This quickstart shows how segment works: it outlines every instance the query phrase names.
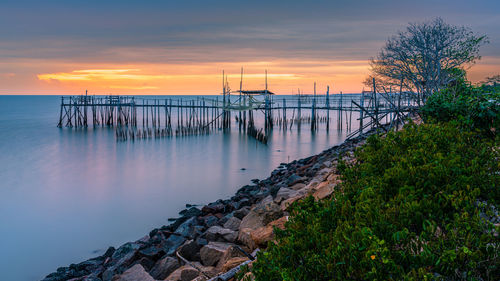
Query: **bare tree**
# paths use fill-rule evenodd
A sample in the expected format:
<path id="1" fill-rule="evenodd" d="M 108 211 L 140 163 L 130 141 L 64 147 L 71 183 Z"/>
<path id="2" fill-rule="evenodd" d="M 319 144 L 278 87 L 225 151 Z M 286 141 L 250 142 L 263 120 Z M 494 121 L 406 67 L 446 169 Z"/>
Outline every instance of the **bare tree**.
<path id="1" fill-rule="evenodd" d="M 439 17 L 431 21 L 420 23 L 410 23 L 405 32 L 400 32 L 388 40 L 376 58 L 371 58 L 371 77 L 376 78 L 377 82 L 387 87 L 396 86 L 417 93 L 420 100 L 425 100 L 430 94 L 443 88 L 455 79 L 456 70 L 462 70 L 472 65 L 480 58 L 479 47 L 487 42 L 487 37 L 483 35 L 476 35 L 469 28 L 450 25 L 446 23 Z"/>

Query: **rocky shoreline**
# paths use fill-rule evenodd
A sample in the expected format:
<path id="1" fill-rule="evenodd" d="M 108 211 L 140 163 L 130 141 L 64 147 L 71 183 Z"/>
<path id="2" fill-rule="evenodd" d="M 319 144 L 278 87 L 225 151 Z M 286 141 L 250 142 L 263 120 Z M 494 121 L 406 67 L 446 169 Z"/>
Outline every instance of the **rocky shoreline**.
<path id="1" fill-rule="evenodd" d="M 340 180 L 336 168 L 339 156 L 348 161 L 353 161 L 353 151 L 365 142 L 367 136 L 377 132 L 373 130 L 360 136 L 328 149 L 316 155 L 288 163 L 283 163 L 264 180 L 252 180 L 253 184 L 243 186 L 229 199 L 216 201 L 199 208 L 187 204 L 185 209 L 180 212 L 181 217 L 173 221 L 170 225 L 152 230 L 148 235 L 134 242 L 128 242 L 116 249 L 111 247 L 101 256 L 70 266 L 58 268 L 56 272 L 49 274 L 43 281 L 71 280 L 76 281 L 121 281 L 144 280 L 149 281 L 160 280 L 181 281 L 194 280 L 230 280 L 240 265 L 250 263 L 254 258 L 258 250 L 265 247 L 274 238 L 273 227 L 283 228 L 288 218 L 288 208 L 291 203 L 312 194 L 317 200 L 329 197 Z"/>

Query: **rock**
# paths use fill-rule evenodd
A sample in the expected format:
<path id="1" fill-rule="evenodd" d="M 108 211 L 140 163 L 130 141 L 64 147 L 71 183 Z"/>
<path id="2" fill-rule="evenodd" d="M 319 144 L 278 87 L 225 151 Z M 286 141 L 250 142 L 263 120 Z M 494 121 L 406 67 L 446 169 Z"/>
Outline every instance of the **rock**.
<path id="1" fill-rule="evenodd" d="M 167 257 L 158 261 L 153 267 L 150 272 L 150 275 L 155 279 L 159 280 L 163 280 L 164 279 L 178 268 L 180 267 L 180 265 L 177 259 L 172 257 Z"/>
<path id="2" fill-rule="evenodd" d="M 303 179 L 303 178 L 294 173 L 293 175 L 292 173 L 292 175 L 288 177 L 286 181 L 288 186 L 291 186 L 304 180 Z"/>
<path id="3" fill-rule="evenodd" d="M 230 259 L 237 258 L 243 258 L 248 259 L 241 251 L 236 248 L 236 246 L 230 246 L 228 249 L 227 248 L 217 264 L 216 270 L 219 272 L 221 271 L 224 266 Z"/>
<path id="4" fill-rule="evenodd" d="M 235 267 L 248 260 L 248 258 L 244 257 L 235 257 L 230 259 L 221 267 L 220 273 L 221 272 L 226 272 Z"/>
<path id="5" fill-rule="evenodd" d="M 287 211 L 290 206 L 291 205 L 296 201 L 300 200 L 300 199 L 304 198 L 304 195 L 302 194 L 296 196 L 283 201 L 281 203 L 280 207 L 282 211 Z"/>
<path id="6" fill-rule="evenodd" d="M 234 210 L 233 216 L 241 220 L 242 219 L 250 212 L 250 208 L 249 206 L 245 206 L 241 208 L 235 211 Z"/>
<path id="7" fill-rule="evenodd" d="M 287 199 L 296 195 L 298 191 L 289 188 L 281 187 L 273 201 L 278 204 L 280 204 L 282 201 Z"/>
<path id="8" fill-rule="evenodd" d="M 240 224 L 240 225 L 239 229 L 241 233 L 241 230 L 246 228 L 251 229 L 256 229 L 260 227 L 264 226 L 263 219 L 259 214 L 252 210 L 243 218 Z"/>
<path id="9" fill-rule="evenodd" d="M 262 227 L 251 232 L 251 237 L 255 244 L 259 246 L 267 246 L 267 242 L 272 241 L 274 238 L 274 227 L 281 228 L 279 229 L 283 229 L 285 228 L 285 224 L 288 220 L 288 216 L 285 216 L 268 224 L 267 226 L 263 227 Z"/>
<path id="10" fill-rule="evenodd" d="M 179 214 L 185 217 L 192 217 L 201 215 L 202 211 L 195 207 L 191 207 L 191 208 L 183 210 Z"/>
<path id="11" fill-rule="evenodd" d="M 183 236 L 184 237 L 193 237 L 194 235 L 194 231 L 198 225 L 198 219 L 195 217 L 193 217 L 187 220 L 178 227 L 175 231 L 175 233 L 177 233 Z"/>
<path id="12" fill-rule="evenodd" d="M 320 200 L 325 198 L 331 195 L 334 191 L 334 189 L 335 185 L 329 183 L 325 184 L 321 183 L 320 185 L 319 183 L 317 190 L 315 191 L 313 195 L 316 200 Z"/>
<path id="13" fill-rule="evenodd" d="M 138 264 L 142 265 L 144 269 L 148 271 L 149 270 L 154 266 L 155 262 L 152 260 L 146 257 L 143 257 L 134 263 L 135 264 L 133 265 Z"/>
<path id="14" fill-rule="evenodd" d="M 237 237 L 237 233 L 235 231 L 218 226 L 212 226 L 205 232 L 205 236 L 207 240 L 212 241 L 222 241 L 233 242 L 235 241 Z"/>
<path id="15" fill-rule="evenodd" d="M 275 203 L 272 196 L 270 195 L 269 195 L 256 205 L 254 209 L 253 208 L 249 214 L 249 215 L 253 212 L 254 212 L 259 216 L 261 217 L 262 222 L 262 226 L 268 224 L 268 223 L 281 217 L 282 216 L 282 212 L 280 206 Z M 242 226 L 244 223 L 245 219 L 248 215 L 242 220 Z M 246 227 L 250 227 L 247 225 L 243 226 Z M 240 228 L 241 230 L 241 226 L 240 224 Z"/>
<path id="16" fill-rule="evenodd" d="M 218 218 L 213 215 L 208 215 L 202 218 L 203 222 L 204 225 L 208 228 L 217 224 L 219 220 Z"/>
<path id="17" fill-rule="evenodd" d="M 118 276 L 116 276 L 111 280 L 116 281 L 155 281 L 144 269 L 140 264 L 137 264 L 127 270 L 122 274 Z"/>
<path id="18" fill-rule="evenodd" d="M 111 258 L 111 262 L 108 268 L 103 272 L 102 277 L 103 281 L 107 281 L 111 280 L 113 276 L 117 274 L 121 274 L 133 261 L 137 259 L 137 252 L 140 246 L 139 244 L 133 243 L 126 243 L 117 249 L 113 254 Z"/>
<path id="19" fill-rule="evenodd" d="M 206 245 L 201 248 L 200 253 L 202 263 L 206 266 L 212 266 L 216 264 L 220 260 L 224 253 L 231 245 L 226 243 L 216 242 L 208 242 L 210 243 Z"/>
<path id="20" fill-rule="evenodd" d="M 199 271 L 194 268 L 188 265 L 184 265 L 173 272 L 164 280 L 173 281 L 190 281 L 199 276 Z"/>
<path id="21" fill-rule="evenodd" d="M 165 240 L 163 244 L 164 246 L 164 251 L 165 251 L 167 255 L 173 255 L 177 249 L 179 247 L 187 240 L 183 237 L 178 235 L 172 234 L 169 238 Z"/>
<path id="22" fill-rule="evenodd" d="M 219 219 L 219 225 L 224 225 L 229 219 L 233 217 L 233 212 L 232 212 Z"/>
<path id="23" fill-rule="evenodd" d="M 165 254 L 164 248 L 159 245 L 151 245 L 140 249 L 138 252 L 138 254 L 139 256 L 149 258 L 155 260 L 159 258 Z"/>
<path id="24" fill-rule="evenodd" d="M 201 211 L 204 213 L 202 214 L 212 214 L 224 212 L 225 208 L 225 206 L 221 203 L 211 203 L 209 204 L 204 206 Z"/>
<path id="25" fill-rule="evenodd" d="M 293 190 L 298 190 L 303 189 L 306 185 L 303 183 L 298 183 L 294 185 L 289 188 Z"/>
<path id="26" fill-rule="evenodd" d="M 178 251 L 180 255 L 188 260 L 193 261 L 200 261 L 200 257 L 199 252 L 202 246 L 198 244 L 195 240 L 187 240 L 178 250 Z"/>
<path id="27" fill-rule="evenodd" d="M 341 182 L 341 176 L 337 174 L 331 173 L 327 178 L 327 179 L 330 183 L 337 184 Z"/>
<path id="28" fill-rule="evenodd" d="M 232 216 L 234 217 L 229 218 L 227 222 L 223 224 L 224 228 L 229 229 L 234 231 L 238 231 L 239 227 L 241 223 L 241 220 L 239 218 Z"/>
<path id="29" fill-rule="evenodd" d="M 244 245 L 250 250 L 248 251 L 252 251 L 257 248 L 252 238 L 251 237 L 251 232 L 255 229 L 247 228 L 240 228 L 240 230 L 238 236 L 238 241 L 242 243 Z"/>

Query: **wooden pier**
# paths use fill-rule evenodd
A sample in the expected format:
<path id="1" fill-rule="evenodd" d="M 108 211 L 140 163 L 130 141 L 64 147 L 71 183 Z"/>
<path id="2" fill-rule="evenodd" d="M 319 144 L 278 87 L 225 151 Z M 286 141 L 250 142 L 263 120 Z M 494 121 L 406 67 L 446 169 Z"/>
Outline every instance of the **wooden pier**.
<path id="1" fill-rule="evenodd" d="M 344 130 L 352 137 L 370 128 L 377 127 L 387 124 L 391 127 L 401 125 L 409 113 L 415 110 L 417 104 L 412 93 L 379 93 L 372 91 L 359 94 L 330 94 L 329 86 L 324 94 L 316 94 L 316 84 L 312 95 L 279 96 L 266 89 L 255 91 L 241 90 L 231 92 L 226 80 L 223 80 L 223 92 L 221 96 L 207 97 L 158 98 L 123 96 L 91 96 L 87 95 L 61 97 L 60 113 L 58 127 L 82 128 L 102 126 L 115 128 L 118 141 L 152 138 L 208 134 L 213 131 L 232 129 L 233 124 L 240 130 L 244 130 L 252 137 L 263 143 L 267 143 L 269 131 L 274 129 L 287 130 L 308 126 L 312 132 L 322 128 Z"/>

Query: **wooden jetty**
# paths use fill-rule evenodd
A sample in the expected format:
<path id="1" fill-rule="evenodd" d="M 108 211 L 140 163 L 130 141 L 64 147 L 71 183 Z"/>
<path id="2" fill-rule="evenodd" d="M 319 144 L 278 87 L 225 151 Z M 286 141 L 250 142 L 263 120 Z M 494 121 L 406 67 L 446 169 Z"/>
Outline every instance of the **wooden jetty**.
<path id="1" fill-rule="evenodd" d="M 269 131 L 276 128 L 283 130 L 299 129 L 308 125 L 311 131 L 316 131 L 323 125 L 326 130 L 334 129 L 343 130 L 349 133 L 348 137 L 353 137 L 367 129 L 389 124 L 389 128 L 402 124 L 408 115 L 416 109 L 415 94 L 402 92 L 396 93 L 378 93 L 374 90 L 360 94 L 331 94 L 328 86 L 325 94 L 317 94 L 315 84 L 313 95 L 308 95 L 278 96 L 267 89 L 267 74 L 266 76 L 266 88 L 262 90 L 243 90 L 241 81 L 239 90 L 232 92 L 224 77 L 222 96 L 209 97 L 157 98 L 130 96 L 91 96 L 87 94 L 79 96 L 62 96 L 61 101 L 58 127 L 82 128 L 102 126 L 115 128 L 117 141 L 178 136 L 200 135 L 220 130 L 230 130 L 233 124 L 240 130 L 244 130 L 252 137 L 263 143 L 267 143 Z M 355 126 L 353 131 L 353 112 Z M 376 89 L 374 80 L 373 89 Z"/>

